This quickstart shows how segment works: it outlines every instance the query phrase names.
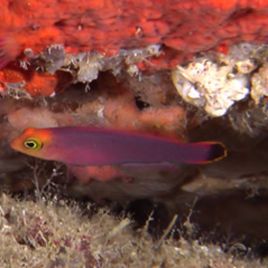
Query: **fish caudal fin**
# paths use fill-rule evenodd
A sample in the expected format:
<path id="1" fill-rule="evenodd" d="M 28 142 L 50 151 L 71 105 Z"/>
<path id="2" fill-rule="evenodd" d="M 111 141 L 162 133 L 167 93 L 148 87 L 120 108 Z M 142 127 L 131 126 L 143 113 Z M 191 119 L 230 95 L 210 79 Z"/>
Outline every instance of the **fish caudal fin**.
<path id="1" fill-rule="evenodd" d="M 207 144 L 210 146 L 210 150 L 206 162 L 213 162 L 218 161 L 226 157 L 227 155 L 227 149 L 224 144 L 217 142 L 212 142 Z"/>
<path id="2" fill-rule="evenodd" d="M 19 50 L 19 45 L 15 37 L 11 37 L 10 35 L 4 35 L 2 32 L 0 35 L 0 69 L 4 68 L 8 63 L 12 61 L 18 56 Z"/>
<path id="3" fill-rule="evenodd" d="M 200 142 L 196 143 L 191 143 L 193 152 L 192 151 L 193 158 L 188 161 L 187 162 L 191 164 L 206 164 L 218 161 L 226 157 L 227 155 L 227 149 L 223 143 L 217 142 Z"/>

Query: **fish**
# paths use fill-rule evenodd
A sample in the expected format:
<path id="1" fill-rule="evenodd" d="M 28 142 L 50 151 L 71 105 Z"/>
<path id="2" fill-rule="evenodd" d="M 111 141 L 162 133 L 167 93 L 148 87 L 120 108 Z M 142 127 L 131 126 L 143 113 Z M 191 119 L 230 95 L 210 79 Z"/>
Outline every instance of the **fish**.
<path id="1" fill-rule="evenodd" d="M 17 151 L 30 156 L 46 160 L 51 160 L 61 162 L 67 165 L 76 166 L 99 166 L 133 164 L 154 164 L 169 163 L 177 165 L 184 164 L 206 164 L 223 159 L 227 154 L 227 149 L 221 142 L 213 141 L 208 141 L 188 143 L 182 142 L 175 139 L 143 133 L 121 130 L 91 127 L 58 127 L 54 128 L 46 128 L 42 129 L 34 128 L 27 128 L 17 137 L 10 142 L 10 146 Z"/>

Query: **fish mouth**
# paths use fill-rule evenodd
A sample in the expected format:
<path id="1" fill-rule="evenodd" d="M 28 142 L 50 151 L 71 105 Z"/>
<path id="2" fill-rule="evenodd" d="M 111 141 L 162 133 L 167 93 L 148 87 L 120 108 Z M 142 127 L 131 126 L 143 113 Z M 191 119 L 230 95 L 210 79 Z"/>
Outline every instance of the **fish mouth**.
<path id="1" fill-rule="evenodd" d="M 22 151 L 18 148 L 20 148 L 19 144 L 20 146 L 20 142 L 16 137 L 15 139 L 11 140 L 9 144 L 11 148 L 17 151 Z"/>

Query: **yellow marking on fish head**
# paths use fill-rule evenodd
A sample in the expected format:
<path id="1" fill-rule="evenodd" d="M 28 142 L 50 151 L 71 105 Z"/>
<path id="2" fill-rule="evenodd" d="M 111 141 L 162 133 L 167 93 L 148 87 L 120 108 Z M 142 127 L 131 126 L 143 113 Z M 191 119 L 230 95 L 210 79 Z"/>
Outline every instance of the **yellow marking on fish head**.
<path id="1" fill-rule="evenodd" d="M 44 129 L 43 129 L 28 128 L 23 131 L 23 133 L 10 142 L 10 146 L 15 150 L 28 155 L 40 158 L 43 158 L 47 146 L 51 143 L 52 139 L 52 135 L 51 131 Z"/>

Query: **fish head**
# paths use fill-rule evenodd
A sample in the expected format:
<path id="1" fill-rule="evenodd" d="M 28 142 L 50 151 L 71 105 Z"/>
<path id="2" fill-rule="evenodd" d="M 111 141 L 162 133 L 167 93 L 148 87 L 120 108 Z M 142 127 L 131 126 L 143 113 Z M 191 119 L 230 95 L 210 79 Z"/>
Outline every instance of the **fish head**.
<path id="1" fill-rule="evenodd" d="M 53 137 L 52 133 L 49 129 L 45 129 L 27 128 L 17 137 L 10 142 L 10 146 L 15 150 L 24 154 L 35 157 L 48 160 L 54 160 L 55 156 L 55 150 L 53 150 Z"/>

